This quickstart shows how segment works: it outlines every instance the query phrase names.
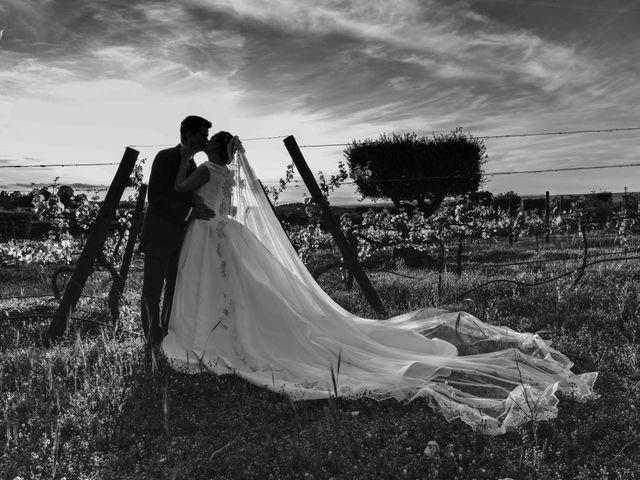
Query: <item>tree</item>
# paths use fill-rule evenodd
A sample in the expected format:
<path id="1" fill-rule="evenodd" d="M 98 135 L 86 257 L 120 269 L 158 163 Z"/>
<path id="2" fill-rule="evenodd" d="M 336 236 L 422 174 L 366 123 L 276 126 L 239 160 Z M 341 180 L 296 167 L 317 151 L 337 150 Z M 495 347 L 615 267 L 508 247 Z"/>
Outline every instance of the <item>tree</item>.
<path id="1" fill-rule="evenodd" d="M 469 201 L 473 204 L 480 206 L 491 207 L 494 197 L 492 193 L 487 191 L 476 191 L 478 192 L 473 192 L 469 194 Z"/>
<path id="2" fill-rule="evenodd" d="M 512 191 L 507 192 L 498 194 L 493 199 L 493 207 L 497 209 L 499 208 L 503 210 L 509 214 L 509 216 L 515 216 L 521 204 L 521 198 L 516 192 Z"/>
<path id="3" fill-rule="evenodd" d="M 1 191 L 0 192 L 0 208 L 3 209 L 9 208 L 11 204 L 10 199 L 10 193 L 4 190 L 3 190 Z"/>
<path id="4" fill-rule="evenodd" d="M 375 199 L 391 199 L 396 207 L 400 208 L 406 204 L 415 205 L 427 216 L 434 212 L 448 195 L 459 195 L 477 191 L 482 183 L 482 167 L 487 158 L 483 141 L 463 132 L 459 128 L 449 133 L 421 137 L 414 133 L 388 136 L 382 134 L 378 140 L 353 141 L 344 151 L 350 174 L 356 184 L 358 193 L 364 197 Z"/>
<path id="5" fill-rule="evenodd" d="M 25 193 L 15 190 L 10 195 L 10 205 L 14 208 L 27 208 L 32 206 L 33 193 Z"/>
<path id="6" fill-rule="evenodd" d="M 71 186 L 65 185 L 61 185 L 58 190 L 58 195 L 60 202 L 64 204 L 66 208 L 70 208 L 72 204 L 74 195 L 74 190 Z"/>
<path id="7" fill-rule="evenodd" d="M 612 203 L 613 195 L 611 192 L 598 192 L 592 191 L 587 197 L 588 200 L 592 200 L 599 201 L 605 203 Z"/>
<path id="8" fill-rule="evenodd" d="M 593 220 L 605 220 L 611 218 L 613 215 L 612 192 L 592 192 L 582 201 L 578 202 L 576 206 L 583 214 L 586 219 Z"/>
<path id="9" fill-rule="evenodd" d="M 528 211 L 535 211 L 537 214 L 542 215 L 544 214 L 546 206 L 546 197 L 539 197 L 537 198 L 528 198 L 522 200 L 522 204 L 523 210 Z"/>
<path id="10" fill-rule="evenodd" d="M 39 195 L 40 195 L 45 199 L 43 200 L 48 200 L 52 193 L 51 192 L 48 187 L 49 186 L 44 186 L 40 188 L 35 187 L 32 191 L 32 194 Z"/>

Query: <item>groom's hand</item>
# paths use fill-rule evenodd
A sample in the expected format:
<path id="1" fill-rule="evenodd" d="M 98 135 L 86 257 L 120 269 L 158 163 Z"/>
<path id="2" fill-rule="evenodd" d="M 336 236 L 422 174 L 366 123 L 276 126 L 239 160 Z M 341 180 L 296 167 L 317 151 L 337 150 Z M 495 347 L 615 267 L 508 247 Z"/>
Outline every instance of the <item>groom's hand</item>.
<path id="1" fill-rule="evenodd" d="M 190 217 L 191 219 L 195 219 L 208 220 L 216 216 L 215 212 L 204 204 L 203 200 L 198 196 L 194 196 L 194 203 Z"/>
<path id="2" fill-rule="evenodd" d="M 186 164 L 190 160 L 192 159 L 195 154 L 198 150 L 191 140 L 187 139 L 181 146 L 180 151 L 181 157 L 181 161 Z"/>

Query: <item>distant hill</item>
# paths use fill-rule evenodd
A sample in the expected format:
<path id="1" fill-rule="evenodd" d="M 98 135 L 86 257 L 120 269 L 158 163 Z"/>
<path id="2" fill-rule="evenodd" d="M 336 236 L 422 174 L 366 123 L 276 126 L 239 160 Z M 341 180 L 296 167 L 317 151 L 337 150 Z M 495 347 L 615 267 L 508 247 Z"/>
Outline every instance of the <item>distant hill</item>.
<path id="1" fill-rule="evenodd" d="M 329 197 L 330 206 L 351 207 L 380 206 L 386 205 L 393 206 L 393 203 L 388 201 L 373 201 L 368 199 L 360 201 L 355 191 L 347 191 L 345 186 L 343 186 L 333 192 Z M 278 200 L 278 205 L 303 202 L 303 197 L 301 193 L 297 194 L 288 193 L 285 189 Z M 576 200 L 585 199 L 592 192 L 587 192 L 582 194 L 556 194 L 550 195 L 550 200 L 559 200 L 561 196 L 566 201 L 571 199 Z M 622 203 L 624 198 L 625 192 L 612 192 L 612 202 L 615 204 Z M 545 197 L 545 193 L 536 195 L 520 195 L 522 199 L 540 199 Z M 627 192 L 628 199 L 633 199 L 640 200 L 640 192 Z"/>
<path id="2" fill-rule="evenodd" d="M 381 205 L 385 204 L 392 205 L 389 201 L 373 201 L 369 199 L 361 200 L 356 191 L 356 186 L 352 184 L 346 184 L 336 189 L 329 195 L 329 201 L 332 206 L 344 206 L 355 207 L 371 205 Z M 303 202 L 305 193 L 308 195 L 305 185 L 299 184 L 294 184 L 288 186 L 280 195 L 278 202 L 279 205 Z M 88 184 L 75 183 L 68 185 L 74 188 L 75 194 L 83 193 L 90 197 L 97 193 L 100 198 L 104 198 L 108 189 L 108 185 L 94 185 Z M 31 185 L 23 184 L 0 184 L 0 190 L 4 190 L 8 192 L 12 192 L 16 190 L 23 192 L 28 192 L 32 190 Z M 559 199 L 561 195 L 566 199 L 572 198 L 577 199 L 584 198 L 592 192 L 586 192 L 581 194 L 553 194 L 549 197 L 553 199 Z M 624 192 L 612 192 L 612 203 L 618 203 L 623 202 Z M 541 194 L 529 195 L 520 194 L 521 198 L 528 199 L 544 198 L 544 193 Z M 127 188 L 122 197 L 125 201 L 130 195 L 134 193 L 133 189 Z M 633 198 L 640 199 L 640 192 L 627 192 L 628 198 Z M 48 184 L 37 184 L 38 187 L 48 186 Z M 491 192 L 495 195 L 503 192 Z"/>

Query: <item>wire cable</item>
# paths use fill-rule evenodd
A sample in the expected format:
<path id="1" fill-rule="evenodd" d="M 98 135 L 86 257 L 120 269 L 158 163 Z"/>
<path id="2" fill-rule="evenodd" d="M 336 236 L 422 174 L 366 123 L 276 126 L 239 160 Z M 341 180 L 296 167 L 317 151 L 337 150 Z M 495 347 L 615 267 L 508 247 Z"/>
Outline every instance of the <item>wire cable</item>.
<path id="1" fill-rule="evenodd" d="M 141 148 L 162 147 L 171 147 L 177 144 L 133 144 L 126 146 L 133 148 Z M 279 136 L 268 136 L 264 137 L 244 138 L 239 139 L 243 142 L 262 140 L 267 140 L 285 138 L 290 135 L 281 135 Z"/>
<path id="2" fill-rule="evenodd" d="M 0 165 L 0 168 L 40 168 L 63 167 L 72 167 L 95 166 L 120 165 L 120 162 L 113 162 L 111 163 L 86 163 L 64 164 L 44 164 L 22 165 Z"/>
<path id="3" fill-rule="evenodd" d="M 550 169 L 527 170 L 519 171 L 484 172 L 482 176 L 495 176 L 525 174 L 533 174 L 553 172 L 600 169 L 613 168 L 617 168 L 640 167 L 640 162 L 635 163 L 608 165 L 602 165 L 579 167 L 566 167 Z M 368 183 L 410 182 L 430 180 L 442 180 L 467 178 L 463 176 L 431 176 L 429 177 L 397 178 L 393 179 L 384 179 L 368 181 Z M 286 183 L 297 184 L 302 184 L 303 180 L 292 180 Z M 345 181 L 338 184 L 343 185 L 355 184 L 355 181 Z M 264 181 L 264 185 L 275 184 L 281 183 L 276 181 Z"/>
<path id="4" fill-rule="evenodd" d="M 482 175 L 489 176 L 507 175 L 522 174 L 543 173 L 554 172 L 584 170 L 615 168 L 637 167 L 640 166 L 640 163 L 630 163 L 628 164 L 604 165 L 589 166 L 581 167 L 564 167 L 552 169 L 527 170 L 521 171 L 488 172 L 487 172 Z"/>
<path id="5" fill-rule="evenodd" d="M 636 131 L 640 131 L 640 127 L 619 127 L 621 128 L 598 129 L 546 132 L 495 135 L 477 136 L 474 138 L 485 139 L 491 139 L 525 137 L 560 135 L 568 135 L 594 133 L 606 133 Z M 637 167 L 640 163 L 628 163 L 630 164 L 607 165 L 576 167 L 568 167 L 553 169 L 546 169 L 505 172 L 487 172 L 482 175 L 487 176 L 491 176 L 570 171 L 610 168 Z M 49 168 L 108 166 L 119 165 L 119 162 L 108 162 L 106 163 L 89 163 L 55 164 L 11 165 L 0 165 L 1 169 L 14 168 Z M 334 143 L 330 144 L 318 144 L 300 145 L 300 148 L 309 148 L 340 147 L 352 145 L 352 143 Z M 267 140 L 285 138 L 288 136 L 282 135 L 280 136 L 256 137 L 241 140 L 246 141 Z M 128 147 L 165 147 L 172 146 L 172 144 L 150 144 L 146 145 L 141 144 L 137 145 L 128 145 Z M 441 179 L 449 179 L 457 177 L 422 177 L 414 180 Z M 400 181 L 394 179 L 384 180 L 387 181 Z M 354 182 L 342 182 L 346 185 Z M 400 179 L 403 181 L 408 181 L 408 179 Z"/>
<path id="6" fill-rule="evenodd" d="M 640 127 L 623 127 L 619 128 L 599 129 L 574 130 L 570 131 L 541 132 L 508 134 L 492 135 L 473 135 L 474 138 L 481 139 L 492 139 L 507 138 L 524 137 L 547 136 L 569 135 L 593 133 L 612 133 L 617 132 L 640 131 Z M 353 144 L 353 143 L 316 144 L 304 145 L 300 145 L 300 148 L 315 148 L 326 147 L 349 146 Z"/>
<path id="7" fill-rule="evenodd" d="M 640 260 L 640 256 L 632 256 L 630 257 L 620 257 L 596 260 L 592 262 L 583 265 L 575 269 L 569 270 L 556 276 L 540 281 L 541 282 L 530 283 L 509 279 L 497 279 L 486 282 L 476 286 L 460 294 L 446 298 L 446 299 L 440 302 L 440 305 L 446 305 L 486 286 L 497 283 L 509 283 L 517 286 L 528 287 L 535 287 L 550 283 L 575 273 L 586 272 L 586 268 L 600 263 L 631 260 Z"/>
<path id="8" fill-rule="evenodd" d="M 627 131 L 636 131 L 640 130 L 640 127 L 625 127 L 621 128 L 600 129 L 588 130 L 561 131 L 553 132 L 526 133 L 518 134 L 506 134 L 500 135 L 478 136 L 474 138 L 487 139 L 507 138 L 518 137 L 547 136 L 558 135 L 571 135 L 575 134 L 598 133 L 609 133 Z"/>
<path id="9" fill-rule="evenodd" d="M 261 137 L 260 137 L 244 139 L 239 139 L 243 142 L 249 141 L 264 140 L 275 139 L 286 138 L 290 135 L 283 135 L 279 136 Z"/>

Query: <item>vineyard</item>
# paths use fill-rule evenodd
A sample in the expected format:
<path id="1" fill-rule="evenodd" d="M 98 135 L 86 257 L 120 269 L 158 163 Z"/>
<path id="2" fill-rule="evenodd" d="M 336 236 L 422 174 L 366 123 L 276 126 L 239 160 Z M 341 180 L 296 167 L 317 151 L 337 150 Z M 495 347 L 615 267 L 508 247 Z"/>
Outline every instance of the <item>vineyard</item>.
<path id="1" fill-rule="evenodd" d="M 136 256 L 122 296 L 116 324 L 107 297 L 112 277 L 106 268 L 96 265 L 71 320 L 69 333 L 53 348 L 44 347 L 47 327 L 56 304 L 51 278 L 60 267 L 72 266 L 100 205 L 97 199 L 83 199 L 70 210 L 53 195 L 33 198 L 33 215 L 51 226 L 43 238 L 7 238 L 0 245 L 0 302 L 4 325 L 0 335 L 1 430 L 6 432 L 0 463 L 1 478 L 391 478 L 468 479 L 475 478 L 634 479 L 640 471 L 640 346 L 640 218 L 636 207 L 612 209 L 601 203 L 583 202 L 564 210 L 555 205 L 547 213 L 520 208 L 512 212 L 462 196 L 447 200 L 433 215 L 382 207 L 340 211 L 340 225 L 391 316 L 427 306 L 465 310 L 490 323 L 538 333 L 575 361 L 574 372 L 598 371 L 597 398 L 583 405 L 562 397 L 556 421 L 536 421 L 500 437 L 481 437 L 459 422 L 449 424 L 421 401 L 409 403 L 339 400 L 296 404 L 231 377 L 189 376 L 172 371 L 153 350 L 145 348 L 139 321 L 141 259 Z M 321 286 L 346 309 L 364 317 L 380 318 L 360 293 L 315 208 L 308 202 L 295 219 L 285 205 L 275 207 L 294 246 Z M 109 264 L 119 266 L 131 226 L 132 209 L 121 207 L 110 229 L 104 252 Z M 435 453 L 424 453 L 428 442 L 437 442 Z"/>
<path id="2" fill-rule="evenodd" d="M 478 247 L 506 243 L 513 247 L 515 243 L 532 245 L 538 255 L 543 248 L 548 249 L 552 246 L 562 249 L 566 246 L 571 250 L 579 248 L 582 261 L 581 270 L 585 269 L 591 256 L 590 249 L 597 245 L 612 247 L 610 254 L 629 255 L 636 251 L 640 221 L 637 209 L 634 213 L 625 209 L 604 215 L 582 205 L 567 211 L 553 210 L 547 218 L 533 211 L 520 210 L 513 214 L 501 209 L 473 203 L 467 198 L 458 198 L 445 203 L 433 216 L 425 217 L 420 211 L 392 213 L 388 209 L 368 210 L 358 215 L 344 213 L 341 217 L 341 226 L 361 262 L 371 265 L 383 263 L 394 266 L 399 263 L 411 267 L 431 266 L 442 274 L 447 268 L 460 276 L 468 262 L 473 260 Z M 286 225 L 289 236 L 301 257 L 306 261 L 318 250 L 330 248 L 333 238 L 322 229 L 321 220 L 303 225 Z M 568 253 L 567 259 L 575 257 L 575 253 Z M 331 264 L 339 266 L 339 261 Z"/>

